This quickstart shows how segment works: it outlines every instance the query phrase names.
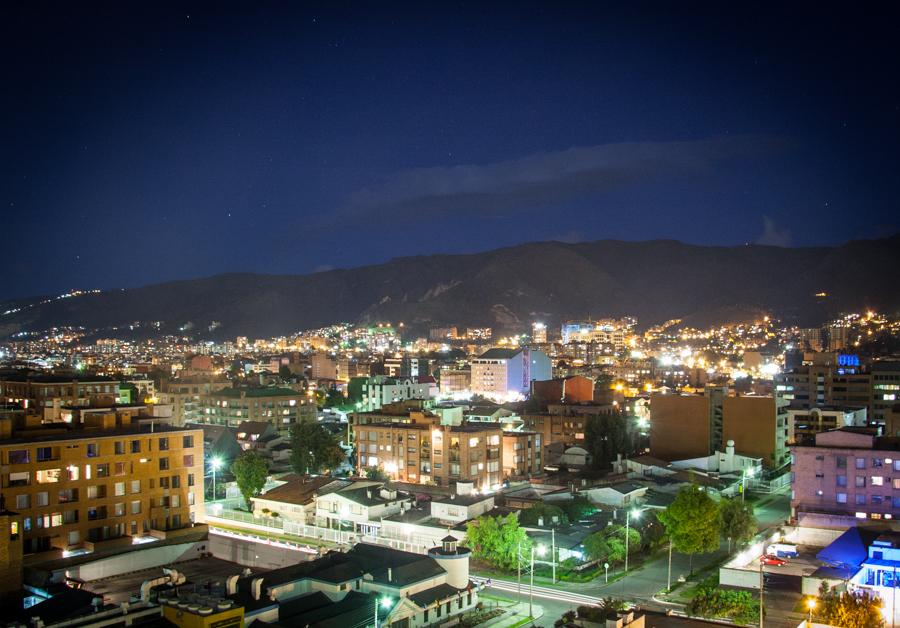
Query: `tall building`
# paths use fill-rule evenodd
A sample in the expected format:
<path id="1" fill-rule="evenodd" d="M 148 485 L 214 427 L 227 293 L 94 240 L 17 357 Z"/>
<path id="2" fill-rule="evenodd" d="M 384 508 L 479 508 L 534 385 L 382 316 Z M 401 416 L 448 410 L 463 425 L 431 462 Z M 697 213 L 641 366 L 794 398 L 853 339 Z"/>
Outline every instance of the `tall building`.
<path id="1" fill-rule="evenodd" d="M 203 434 L 201 430 L 156 425 L 148 421 L 132 421 L 128 414 L 84 415 L 84 423 L 48 423 L 33 415 L 0 419 L 0 452 L 3 492 L 8 508 L 14 509 L 22 518 L 23 551 L 27 554 L 56 548 L 64 550 L 100 548 L 103 541 L 129 536 L 138 537 L 156 530 L 179 529 L 203 518 Z"/>
<path id="2" fill-rule="evenodd" d="M 236 427 L 245 421 L 258 421 L 269 422 L 280 432 L 288 432 L 293 424 L 316 421 L 316 409 L 315 398 L 307 394 L 284 388 L 229 388 L 212 392 L 201 398 L 199 412 L 201 422 Z"/>
<path id="3" fill-rule="evenodd" d="M 871 364 L 870 370 L 871 382 L 871 421 L 878 426 L 883 426 L 887 424 L 889 414 L 900 398 L 900 361 L 876 361 Z"/>
<path id="4" fill-rule="evenodd" d="M 540 322 L 535 322 L 532 326 L 532 340 L 534 343 L 541 344 L 547 343 L 548 340 L 547 335 L 547 324 Z"/>
<path id="5" fill-rule="evenodd" d="M 524 348 L 505 349 L 493 348 L 471 361 L 471 392 L 477 395 L 504 400 L 529 394 L 532 380 L 550 380 L 552 369 L 549 357 L 541 351 Z"/>
<path id="6" fill-rule="evenodd" d="M 788 462 L 788 427 L 787 412 L 784 401 L 771 396 L 729 396 L 728 387 L 708 386 L 704 395 L 671 395 L 655 394 L 651 396 L 650 411 L 650 448 L 652 456 L 670 461 L 709 456 L 718 451 L 723 451 L 727 441 L 735 441 L 738 454 L 761 459 L 767 468 L 779 468 Z"/>
<path id="7" fill-rule="evenodd" d="M 848 354 L 826 353 L 806 353 L 803 358 L 801 366 L 777 375 L 774 382 L 777 395 L 785 400 L 794 408 L 810 408 L 820 406 L 864 406 L 872 415 L 872 375 L 864 370 L 858 356 Z"/>
<path id="8" fill-rule="evenodd" d="M 212 392 L 231 387 L 231 382 L 227 380 L 217 380 L 213 381 L 208 378 L 196 377 L 175 379 L 165 383 L 158 395 L 160 404 L 172 405 L 173 423 L 179 426 L 202 419 L 202 398 Z"/>

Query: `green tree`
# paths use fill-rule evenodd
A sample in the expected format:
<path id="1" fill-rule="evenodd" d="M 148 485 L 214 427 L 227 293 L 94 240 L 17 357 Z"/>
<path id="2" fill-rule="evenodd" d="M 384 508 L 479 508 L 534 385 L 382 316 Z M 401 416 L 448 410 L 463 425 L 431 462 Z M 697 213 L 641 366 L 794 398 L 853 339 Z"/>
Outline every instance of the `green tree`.
<path id="1" fill-rule="evenodd" d="M 689 554 L 692 575 L 692 558 L 695 553 L 705 553 L 715 551 L 719 546 L 720 523 L 718 507 L 713 499 L 696 485 L 692 484 L 681 488 L 672 504 L 664 511 L 658 514 L 658 518 L 665 528 L 674 549 L 682 553 Z"/>
<path id="2" fill-rule="evenodd" d="M 626 546 L 625 542 L 626 532 L 626 528 L 622 526 L 615 526 L 606 531 L 609 550 L 609 562 L 622 562 L 625 558 L 625 552 Z M 628 555 L 631 556 L 641 551 L 641 537 L 639 532 L 632 527 L 627 528 L 628 544 Z"/>
<path id="3" fill-rule="evenodd" d="M 823 582 L 820 588 L 817 618 L 825 623 L 844 628 L 877 628 L 884 625 L 881 613 L 881 607 L 879 599 L 865 591 L 855 593 L 841 592 L 829 588 L 828 584 Z"/>
<path id="4" fill-rule="evenodd" d="M 297 474 L 312 473 L 318 473 L 324 470 L 332 470 L 339 466 L 344 461 L 346 456 L 344 450 L 340 447 L 338 439 L 325 429 L 321 424 L 312 422 L 302 422 L 291 427 L 291 466 Z"/>
<path id="5" fill-rule="evenodd" d="M 268 466 L 265 460 L 256 451 L 244 451 L 236 458 L 231 467 L 231 471 L 234 476 L 239 489 L 249 510 L 251 509 L 251 498 L 259 493 L 265 485 L 268 473 Z"/>
<path id="6" fill-rule="evenodd" d="M 632 454 L 632 440 L 627 420 L 624 416 L 617 414 L 613 415 L 596 415 L 588 417 L 585 428 L 585 445 L 592 458 L 592 464 L 595 469 L 603 471 L 609 470 L 612 464 L 616 459 L 618 454 L 627 455 Z"/>
<path id="7" fill-rule="evenodd" d="M 563 525 L 567 525 L 569 521 L 567 516 L 561 508 L 544 502 L 539 502 L 520 513 L 520 520 L 523 525 L 537 525 L 539 519 L 542 519 L 544 526 Z M 554 525 L 554 517 L 558 519 Z"/>
<path id="8" fill-rule="evenodd" d="M 697 591 L 685 609 L 689 615 L 711 619 L 728 619 L 738 624 L 755 625 L 759 616 L 759 601 L 756 596 L 746 591 L 723 590 L 715 584 L 705 583 L 698 586 Z"/>
<path id="9" fill-rule="evenodd" d="M 728 551 L 731 552 L 733 542 L 741 544 L 752 539 L 757 529 L 757 525 L 752 506 L 739 500 L 721 500 L 719 507 L 720 526 L 723 536 L 728 540 Z"/>
<path id="10" fill-rule="evenodd" d="M 283 364 L 279 366 L 278 375 L 280 379 L 286 382 L 291 380 L 294 377 L 290 369 L 287 365 Z"/>
<path id="11" fill-rule="evenodd" d="M 501 569 L 512 571 L 516 569 L 520 562 L 524 563 L 531 549 L 531 542 L 524 529 L 519 526 L 518 520 L 514 514 L 510 514 L 505 517 L 493 517 L 486 515 L 471 521 L 467 524 L 467 544 L 472 550 L 475 556 Z"/>
<path id="12" fill-rule="evenodd" d="M 366 478 L 371 480 L 380 481 L 386 481 L 389 479 L 387 474 L 383 468 L 379 466 L 371 466 L 366 468 L 365 474 Z"/>
<path id="13" fill-rule="evenodd" d="M 601 532 L 595 532 L 586 537 L 583 543 L 585 554 L 590 560 L 601 561 L 607 559 L 610 553 L 610 548 L 607 542 L 605 533 Z"/>
<path id="14" fill-rule="evenodd" d="M 593 513 L 596 509 L 587 498 L 579 495 L 568 501 L 559 503 L 559 505 L 565 513 L 570 522 L 576 522 Z"/>

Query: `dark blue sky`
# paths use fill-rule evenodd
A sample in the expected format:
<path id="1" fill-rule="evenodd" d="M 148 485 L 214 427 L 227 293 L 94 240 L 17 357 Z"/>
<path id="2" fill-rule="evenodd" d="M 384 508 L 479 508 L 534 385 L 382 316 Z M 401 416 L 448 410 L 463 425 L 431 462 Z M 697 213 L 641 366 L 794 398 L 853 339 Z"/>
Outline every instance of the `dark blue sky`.
<path id="1" fill-rule="evenodd" d="M 731 3 L 604 4 L 442 3 L 352 5 L 249 2 L 243 10 L 196 4 L 130 11 L 131 2 L 64 9 L 47 4 L 4 5 L 2 19 L 3 97 L 0 101 L 0 195 L 7 271 L 0 298 L 55 293 L 72 288 L 109 288 L 235 271 L 294 273 L 380 262 L 396 256 L 476 251 L 533 240 L 676 239 L 703 244 L 818 245 L 896 233 L 900 182 L 900 23 L 887 5 L 831 12 L 818 4 L 735 9 Z"/>

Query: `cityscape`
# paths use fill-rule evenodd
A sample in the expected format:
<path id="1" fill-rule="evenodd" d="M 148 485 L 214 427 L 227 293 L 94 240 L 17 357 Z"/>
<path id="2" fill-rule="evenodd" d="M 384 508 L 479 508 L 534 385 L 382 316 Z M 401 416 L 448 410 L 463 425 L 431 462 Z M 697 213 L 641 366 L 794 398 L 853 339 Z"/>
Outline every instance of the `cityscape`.
<path id="1" fill-rule="evenodd" d="M 9 628 L 245 628 L 700 628 L 724 625 L 781 628 L 892 628 L 900 622 L 900 228 L 896 206 L 899 122 L 895 17 L 886 5 L 827 17 L 784 6 L 523 4 L 223 5 L 200 6 L 112 5 L 4 8 L 9 89 L 3 150 L 7 269 L 0 291 L 0 600 Z"/>

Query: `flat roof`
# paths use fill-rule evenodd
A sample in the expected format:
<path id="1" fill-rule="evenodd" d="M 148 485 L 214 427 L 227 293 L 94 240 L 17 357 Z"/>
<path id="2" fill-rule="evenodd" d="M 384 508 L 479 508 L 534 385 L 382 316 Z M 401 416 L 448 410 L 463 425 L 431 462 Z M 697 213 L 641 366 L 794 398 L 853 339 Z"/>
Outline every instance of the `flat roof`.
<path id="1" fill-rule="evenodd" d="M 177 427 L 166 424 L 150 425 L 148 420 L 131 425 L 107 429 L 98 428 L 58 429 L 53 434 L 30 435 L 21 434 L 7 439 L 0 440 L 0 446 L 33 443 L 50 443 L 58 441 L 65 441 L 89 439 L 110 438 L 138 435 L 165 434 L 187 432 L 202 432 L 200 428 Z M 52 427 L 45 427 L 42 429 L 55 429 Z"/>

